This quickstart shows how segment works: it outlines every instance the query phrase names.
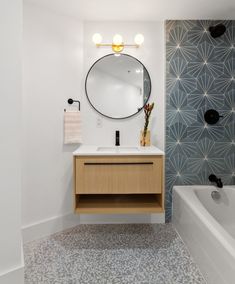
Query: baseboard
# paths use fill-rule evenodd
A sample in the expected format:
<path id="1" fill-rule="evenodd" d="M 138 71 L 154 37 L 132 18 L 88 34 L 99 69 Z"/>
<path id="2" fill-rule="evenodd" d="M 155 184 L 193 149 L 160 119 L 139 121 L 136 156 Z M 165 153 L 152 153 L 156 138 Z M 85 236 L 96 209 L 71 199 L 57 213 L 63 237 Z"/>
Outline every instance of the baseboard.
<path id="1" fill-rule="evenodd" d="M 23 243 L 25 243 L 38 239 L 45 237 L 50 235 L 67 229 L 76 226 L 80 224 L 80 219 L 79 215 L 76 215 L 71 213 L 62 216 L 58 216 L 48 219 L 43 220 L 43 221 L 25 226 L 22 227 Z"/>
<path id="2" fill-rule="evenodd" d="M 86 214 L 76 215 L 72 213 L 63 216 L 60 216 L 44 220 L 44 221 L 25 226 L 22 228 L 23 236 L 23 242 L 26 243 L 64 230 L 81 224 L 117 224 L 140 223 L 165 223 L 165 213 L 143 214 L 111 214 L 113 215 L 107 214 Z"/>
<path id="3" fill-rule="evenodd" d="M 24 266 L 23 264 L 18 267 L 13 268 L 5 273 L 0 275 L 0 283 L 3 284 L 24 284 Z"/>
<path id="4" fill-rule="evenodd" d="M 24 284 L 24 255 L 23 248 L 23 244 L 21 241 L 21 257 L 20 264 L 17 266 L 13 267 L 10 269 L 6 271 L 2 272 L 0 272 L 0 284 Z"/>

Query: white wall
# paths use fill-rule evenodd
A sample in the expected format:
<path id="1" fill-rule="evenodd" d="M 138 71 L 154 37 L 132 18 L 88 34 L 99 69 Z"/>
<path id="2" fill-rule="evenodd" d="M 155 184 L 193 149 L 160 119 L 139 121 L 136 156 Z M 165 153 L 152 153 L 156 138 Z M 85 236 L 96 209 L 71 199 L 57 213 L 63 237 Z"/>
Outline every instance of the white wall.
<path id="1" fill-rule="evenodd" d="M 0 3 L 0 67 L 0 94 L 1 98 L 0 123 L 0 214 L 0 284 L 23 283 L 23 266 L 21 246 L 21 158 L 20 154 L 21 146 L 21 113 L 22 91 L 22 66 L 21 55 L 22 33 L 22 5 L 21 0 L 2 0 Z"/>
<path id="2" fill-rule="evenodd" d="M 152 95 L 150 101 L 156 101 L 156 106 L 152 118 L 151 125 L 153 136 L 153 143 L 163 149 L 164 137 L 164 24 L 159 22 L 153 23 L 138 22 L 134 23 L 102 22 L 87 22 L 83 24 L 75 19 L 59 15 L 30 4 L 24 4 L 24 83 L 23 106 L 23 223 L 26 240 L 43 235 L 42 231 L 49 233 L 66 227 L 69 221 L 74 224 L 80 221 L 78 216 L 74 216 L 73 220 L 68 220 L 72 209 L 72 152 L 78 146 L 63 146 L 63 109 L 67 106 L 66 102 L 69 97 L 81 99 L 81 105 L 83 121 L 83 142 L 89 144 L 114 144 L 114 134 L 116 129 L 121 130 L 121 143 L 127 145 L 139 143 L 139 133 L 144 124 L 143 113 L 126 120 L 111 120 L 100 116 L 89 104 L 85 95 L 85 77 L 91 65 L 100 57 L 112 51 L 108 49 L 96 49 L 91 39 L 94 32 L 99 32 L 103 34 L 105 40 L 110 41 L 114 33 L 122 33 L 126 42 L 133 42 L 133 38 L 136 33 L 143 33 L 145 37 L 145 44 L 139 49 L 126 49 L 125 52 L 136 57 L 143 62 L 150 74 L 152 81 Z M 103 123 L 102 128 L 96 128 L 97 118 L 101 118 Z M 88 220 L 83 218 L 81 222 Z"/>
<path id="3" fill-rule="evenodd" d="M 156 106 L 152 114 L 150 126 L 152 133 L 152 143 L 162 149 L 164 149 L 164 113 L 165 109 L 164 98 L 164 22 L 85 22 L 84 27 L 84 77 L 93 63 L 101 57 L 112 52 L 111 48 L 96 48 L 92 41 L 92 35 L 97 32 L 102 34 L 104 42 L 111 42 L 113 35 L 117 33 L 122 35 L 125 43 L 134 43 L 134 36 L 138 33 L 142 33 L 145 38 L 144 44 L 139 49 L 131 48 L 125 48 L 123 52 L 133 56 L 140 60 L 145 66 L 149 72 L 152 82 L 152 92 L 150 102 L 154 101 Z M 101 116 L 91 108 L 85 96 L 83 87 L 83 96 L 82 107 L 84 126 L 85 131 L 84 136 L 84 143 L 90 144 L 113 145 L 114 141 L 115 130 L 120 129 L 121 144 L 130 145 L 134 145 L 139 144 L 139 139 L 140 131 L 143 127 L 144 123 L 144 116 L 143 112 L 131 118 L 123 120 L 112 120 Z M 102 118 L 103 128 L 97 128 L 96 125 L 97 118 Z"/>
<path id="4" fill-rule="evenodd" d="M 81 96 L 81 77 L 83 73 L 82 57 L 83 59 L 82 46 L 83 32 L 82 27 L 82 23 L 72 18 L 53 13 L 35 6 L 24 3 L 24 66 L 23 123 L 23 226 L 26 227 L 39 222 L 43 222 L 49 219 L 58 217 L 72 211 L 72 153 L 78 146 L 63 146 L 63 110 L 68 107 L 67 100 L 69 98 L 79 99 Z"/>

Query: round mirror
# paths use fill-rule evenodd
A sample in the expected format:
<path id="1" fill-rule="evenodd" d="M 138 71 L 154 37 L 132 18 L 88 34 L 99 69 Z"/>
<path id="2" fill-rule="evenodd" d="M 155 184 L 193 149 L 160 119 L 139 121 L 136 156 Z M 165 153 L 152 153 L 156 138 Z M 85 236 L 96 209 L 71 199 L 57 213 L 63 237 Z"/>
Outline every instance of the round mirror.
<path id="1" fill-rule="evenodd" d="M 150 96 L 151 90 L 151 80 L 148 72 L 142 63 L 134 57 L 124 54 L 110 54 L 103 57 L 95 62 L 90 69 L 86 77 L 85 87 L 88 100 L 94 109 L 104 116 L 115 119 L 123 119 L 132 116 L 141 111 L 144 106 L 147 102 Z"/>

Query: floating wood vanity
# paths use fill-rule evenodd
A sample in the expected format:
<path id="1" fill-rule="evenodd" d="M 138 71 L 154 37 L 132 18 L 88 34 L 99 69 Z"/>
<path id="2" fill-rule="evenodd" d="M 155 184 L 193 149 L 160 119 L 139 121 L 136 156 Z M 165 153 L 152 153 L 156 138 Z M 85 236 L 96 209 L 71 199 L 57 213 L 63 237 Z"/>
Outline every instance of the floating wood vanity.
<path id="1" fill-rule="evenodd" d="M 79 214 L 86 213 L 95 213 L 100 214 L 109 213 L 155 213 L 164 211 L 163 169 L 164 153 L 155 147 L 108 147 L 80 146 L 74 153 L 74 206 L 75 212 Z"/>

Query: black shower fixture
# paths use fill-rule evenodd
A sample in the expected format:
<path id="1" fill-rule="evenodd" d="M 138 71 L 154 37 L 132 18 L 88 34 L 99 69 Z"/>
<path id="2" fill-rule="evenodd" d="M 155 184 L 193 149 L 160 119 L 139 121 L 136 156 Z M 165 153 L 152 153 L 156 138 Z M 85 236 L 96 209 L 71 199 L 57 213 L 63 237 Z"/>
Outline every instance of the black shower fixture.
<path id="1" fill-rule="evenodd" d="M 207 123 L 212 125 L 217 123 L 221 117 L 224 117 L 220 115 L 219 114 L 216 110 L 212 109 L 210 109 L 206 111 L 204 115 L 204 118 Z"/>
<path id="2" fill-rule="evenodd" d="M 225 33 L 226 29 L 225 25 L 221 24 L 217 24 L 217 25 L 209 27 L 209 31 L 212 37 L 215 38 L 219 37 L 223 35 Z"/>
<path id="3" fill-rule="evenodd" d="M 215 182 L 217 186 L 217 187 L 222 188 L 223 188 L 223 183 L 221 179 L 216 177 L 214 174 L 210 174 L 208 178 L 210 182 Z"/>

